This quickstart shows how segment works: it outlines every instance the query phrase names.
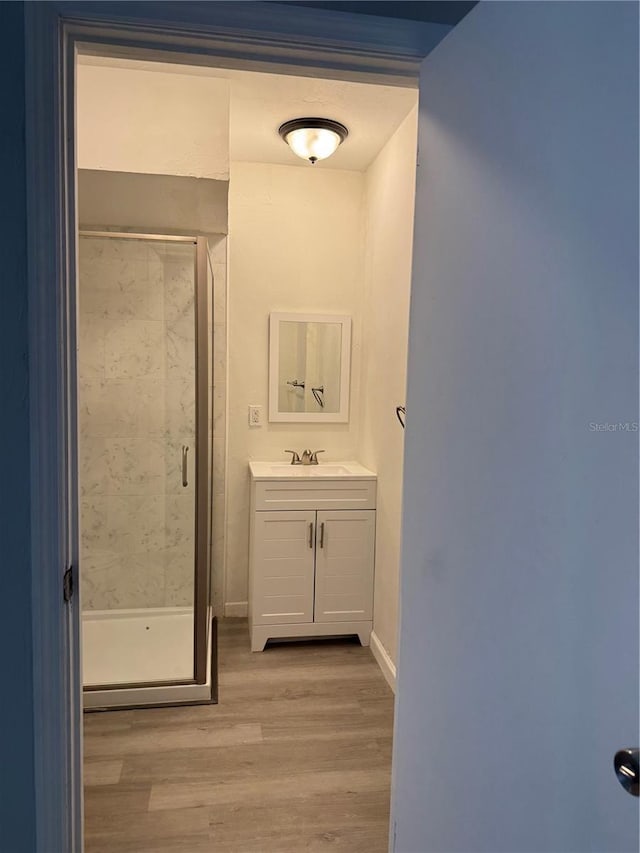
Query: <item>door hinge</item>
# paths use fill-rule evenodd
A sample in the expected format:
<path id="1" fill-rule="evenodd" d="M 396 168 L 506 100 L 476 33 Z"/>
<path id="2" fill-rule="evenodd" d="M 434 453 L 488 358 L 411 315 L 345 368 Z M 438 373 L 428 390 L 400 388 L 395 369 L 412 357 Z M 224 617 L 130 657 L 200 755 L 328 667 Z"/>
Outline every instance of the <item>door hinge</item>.
<path id="1" fill-rule="evenodd" d="M 65 602 L 69 602 L 73 595 L 74 590 L 73 573 L 73 567 L 69 566 L 65 571 L 63 577 L 63 597 Z"/>

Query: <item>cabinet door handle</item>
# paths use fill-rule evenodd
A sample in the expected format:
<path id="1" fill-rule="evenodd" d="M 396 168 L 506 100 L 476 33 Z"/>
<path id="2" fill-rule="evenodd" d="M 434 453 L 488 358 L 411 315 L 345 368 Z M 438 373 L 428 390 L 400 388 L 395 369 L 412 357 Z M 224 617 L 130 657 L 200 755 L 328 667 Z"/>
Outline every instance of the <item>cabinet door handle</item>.
<path id="1" fill-rule="evenodd" d="M 324 548 L 324 540 L 325 524 L 323 521 L 320 526 L 320 548 Z"/>
<path id="2" fill-rule="evenodd" d="M 312 521 L 309 525 L 309 548 L 313 550 L 313 537 L 314 525 Z"/>
<path id="3" fill-rule="evenodd" d="M 182 487 L 188 487 L 187 462 L 187 456 L 189 447 L 184 445 L 182 447 Z"/>

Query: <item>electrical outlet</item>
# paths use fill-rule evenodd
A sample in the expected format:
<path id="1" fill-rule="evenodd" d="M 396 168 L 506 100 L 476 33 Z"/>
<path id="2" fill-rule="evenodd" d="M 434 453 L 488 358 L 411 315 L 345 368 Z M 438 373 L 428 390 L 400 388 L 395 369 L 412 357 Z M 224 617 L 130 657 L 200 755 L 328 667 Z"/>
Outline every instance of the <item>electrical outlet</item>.
<path id="1" fill-rule="evenodd" d="M 258 405 L 250 405 L 248 411 L 248 422 L 250 427 L 262 427 L 262 406 Z"/>

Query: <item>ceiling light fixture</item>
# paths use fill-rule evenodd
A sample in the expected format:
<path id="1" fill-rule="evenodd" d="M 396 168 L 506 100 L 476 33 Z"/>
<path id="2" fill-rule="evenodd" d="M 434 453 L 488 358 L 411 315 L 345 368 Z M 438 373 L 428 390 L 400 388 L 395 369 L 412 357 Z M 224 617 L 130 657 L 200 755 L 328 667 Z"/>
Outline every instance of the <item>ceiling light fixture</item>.
<path id="1" fill-rule="evenodd" d="M 299 118 L 283 123 L 279 128 L 279 134 L 297 156 L 308 160 L 313 164 L 332 155 L 349 134 L 347 128 L 339 122 L 323 118 Z"/>

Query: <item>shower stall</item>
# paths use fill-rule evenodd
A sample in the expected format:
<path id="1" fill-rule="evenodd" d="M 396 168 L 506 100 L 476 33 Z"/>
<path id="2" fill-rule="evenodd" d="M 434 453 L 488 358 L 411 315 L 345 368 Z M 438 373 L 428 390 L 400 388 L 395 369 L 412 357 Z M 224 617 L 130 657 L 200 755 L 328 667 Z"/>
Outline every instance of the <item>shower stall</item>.
<path id="1" fill-rule="evenodd" d="M 102 231 L 80 231 L 79 243 L 78 336 L 78 408 L 82 634 L 82 663 L 85 709 L 210 701 L 215 684 L 210 577 L 212 498 L 212 270 L 206 238 Z"/>

